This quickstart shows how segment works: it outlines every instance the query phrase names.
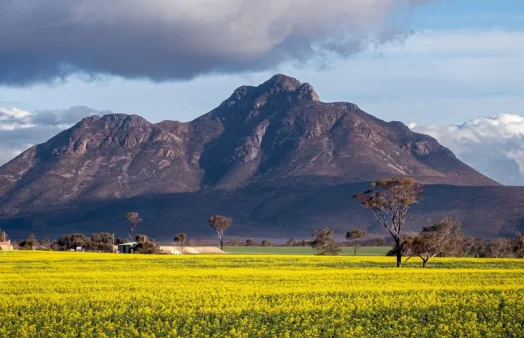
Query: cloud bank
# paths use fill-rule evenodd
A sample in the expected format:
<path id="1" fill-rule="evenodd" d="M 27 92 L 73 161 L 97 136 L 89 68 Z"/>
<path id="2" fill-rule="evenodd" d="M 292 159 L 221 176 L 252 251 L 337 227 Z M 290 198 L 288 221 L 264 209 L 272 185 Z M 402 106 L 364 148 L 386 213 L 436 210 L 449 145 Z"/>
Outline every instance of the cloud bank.
<path id="1" fill-rule="evenodd" d="M 240 0 L 201 0 L 183 1 L 161 0 L 24 0 L 1 0 L 0 5 L 0 64 L 8 66 L 0 68 L 0 85 L 23 85 L 55 81 L 75 73 L 80 73 L 95 76 L 107 74 L 131 78 L 147 78 L 157 81 L 192 78 L 209 73 L 267 69 L 285 62 L 319 60 L 331 55 L 348 56 L 369 46 L 403 38 L 410 34 L 409 23 L 411 10 L 427 0 L 332 0 L 327 3 L 323 0 L 268 0 L 262 1 Z"/>
<path id="2" fill-rule="evenodd" d="M 461 125 L 436 125 L 418 126 L 414 123 L 409 124 L 410 128 L 415 131 L 431 135 L 444 145 L 449 148 L 463 161 L 484 174 L 506 185 L 524 185 L 524 116 L 509 114 L 501 114 L 491 117 L 473 119 Z"/>
<path id="3" fill-rule="evenodd" d="M 87 107 L 77 106 L 67 109 L 40 111 L 33 113 L 29 111 L 15 107 L 9 108 L 0 107 L 0 165 L 9 161 L 28 148 L 32 146 L 46 141 L 61 131 L 71 126 L 85 116 L 94 115 L 99 115 L 106 112 L 98 111 Z"/>

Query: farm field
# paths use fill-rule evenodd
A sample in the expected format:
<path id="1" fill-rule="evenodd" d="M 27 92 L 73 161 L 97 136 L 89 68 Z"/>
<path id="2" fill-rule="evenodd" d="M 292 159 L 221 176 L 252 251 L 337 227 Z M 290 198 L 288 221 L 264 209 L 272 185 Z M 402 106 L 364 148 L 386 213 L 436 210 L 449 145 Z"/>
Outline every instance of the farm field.
<path id="1" fill-rule="evenodd" d="M 106 254 L 93 253 L 12 251 L 0 256 L 0 337 L 524 337 L 524 260 L 510 259 L 435 259 L 423 270 L 418 259 L 412 259 L 403 269 L 395 269 L 393 257 L 335 257 L 276 255 L 185 255 L 178 256 Z"/>
<path id="2" fill-rule="evenodd" d="M 289 247 L 285 246 L 281 247 L 272 247 L 250 246 L 225 246 L 224 251 L 231 254 L 261 254 L 270 255 L 274 254 L 283 255 L 312 255 L 316 253 L 310 246 L 303 247 L 299 246 Z M 391 248 L 391 246 L 385 246 L 375 247 L 369 246 L 371 247 L 362 247 L 358 252 L 357 256 L 384 256 Z M 346 256 L 354 256 L 353 248 L 344 246 L 345 247 L 341 247 L 342 251 L 341 255 Z"/>

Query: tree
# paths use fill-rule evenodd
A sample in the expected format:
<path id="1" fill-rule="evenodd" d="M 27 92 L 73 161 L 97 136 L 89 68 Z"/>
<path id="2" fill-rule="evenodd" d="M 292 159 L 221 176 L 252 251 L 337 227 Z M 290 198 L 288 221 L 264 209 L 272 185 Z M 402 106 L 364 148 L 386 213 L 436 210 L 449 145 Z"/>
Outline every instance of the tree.
<path id="1" fill-rule="evenodd" d="M 245 243 L 246 246 L 255 246 L 258 244 L 252 239 L 247 239 Z"/>
<path id="2" fill-rule="evenodd" d="M 187 234 L 185 233 L 180 233 L 175 236 L 174 241 L 180 246 L 182 250 L 184 249 L 184 245 L 187 239 Z"/>
<path id="3" fill-rule="evenodd" d="M 34 250 L 36 245 L 38 245 L 38 241 L 35 236 L 34 234 L 30 234 L 26 239 L 18 243 L 19 248 L 23 250 Z"/>
<path id="4" fill-rule="evenodd" d="M 371 183 L 370 189 L 362 193 L 354 195 L 353 199 L 356 199 L 366 208 L 372 211 L 377 220 L 385 227 L 392 237 L 395 243 L 395 247 L 397 267 L 401 267 L 402 261 L 402 235 L 403 227 L 407 219 L 407 213 L 409 208 L 414 204 L 418 203 L 423 193 L 423 185 L 417 183 L 414 178 L 387 178 Z"/>
<path id="5" fill-rule="evenodd" d="M 272 246 L 273 242 L 272 244 L 272 241 L 264 239 L 263 241 L 262 239 L 261 246 L 266 247 Z"/>
<path id="6" fill-rule="evenodd" d="M 513 241 L 513 249 L 515 257 L 520 258 L 524 258 L 524 234 L 518 232 L 515 236 L 515 237 Z"/>
<path id="7" fill-rule="evenodd" d="M 130 238 L 133 239 L 136 226 L 143 221 L 139 216 L 139 213 L 137 212 L 128 212 L 126 215 L 126 217 L 130 224 Z"/>
<path id="8" fill-rule="evenodd" d="M 93 233 L 91 237 L 90 245 L 90 249 L 97 251 L 106 252 L 113 252 L 114 250 L 113 245 L 113 236 L 109 233 L 103 232 L 99 232 L 101 233 Z"/>
<path id="9" fill-rule="evenodd" d="M 341 251 L 340 247 L 337 244 L 333 237 L 335 232 L 327 227 L 320 230 L 316 230 L 311 234 L 314 239 L 310 244 L 312 248 L 316 250 L 318 255 L 338 255 Z"/>
<path id="10" fill-rule="evenodd" d="M 137 235 L 136 236 L 136 240 L 137 244 L 135 244 L 133 248 L 134 252 L 142 254 L 155 254 L 160 253 L 160 249 L 156 245 L 154 241 L 150 240 L 149 239 L 147 235 L 139 234 Z"/>
<path id="11" fill-rule="evenodd" d="M 386 242 L 384 238 L 382 237 L 378 237 L 374 239 L 374 246 L 385 246 Z"/>
<path id="12" fill-rule="evenodd" d="M 311 243 L 312 242 L 305 240 L 303 240 L 299 242 L 296 244 L 303 247 L 310 245 Z"/>
<path id="13" fill-rule="evenodd" d="M 364 241 L 365 241 L 369 238 L 369 234 L 367 231 L 359 229 L 358 229 L 347 232 L 346 237 L 346 238 L 350 243 L 353 248 L 354 252 L 354 255 L 356 255 L 358 251 L 362 246 Z"/>
<path id="14" fill-rule="evenodd" d="M 409 238 L 409 240 L 403 243 L 403 248 L 404 254 L 409 255 L 408 259 L 414 256 L 418 256 L 422 261 L 422 266 L 425 267 L 428 261 L 432 258 L 438 255 L 442 255 L 448 252 L 453 253 L 456 249 L 457 243 L 459 243 L 461 239 L 460 228 L 460 223 L 450 218 L 445 218 L 438 223 L 423 227 L 422 231 L 417 235 Z"/>
<path id="15" fill-rule="evenodd" d="M 460 255 L 466 257 L 484 258 L 489 256 L 489 250 L 488 243 L 484 239 L 467 236 L 463 236 L 460 243 Z"/>
<path id="16" fill-rule="evenodd" d="M 509 257 L 513 253 L 514 245 L 514 244 L 512 240 L 508 238 L 497 238 L 490 243 L 488 247 L 489 253 L 491 257 L 498 258 L 502 258 Z"/>
<path id="17" fill-rule="evenodd" d="M 214 216 L 210 216 L 208 220 L 208 223 L 217 233 L 220 243 L 220 247 L 222 251 L 223 248 L 224 233 L 232 224 L 232 219 L 224 216 L 218 215 Z"/>
<path id="18" fill-rule="evenodd" d="M 297 244 L 297 240 L 293 237 L 289 239 L 286 244 L 288 246 L 296 246 Z"/>
<path id="19" fill-rule="evenodd" d="M 119 237 L 115 238 L 115 243 L 116 245 L 120 244 L 123 244 L 129 241 L 130 240 L 126 240 L 125 238 L 124 238 Z"/>
<path id="20" fill-rule="evenodd" d="M 244 243 L 241 239 L 237 238 L 234 238 L 225 243 L 228 246 L 243 246 L 244 244 Z"/>
<path id="21" fill-rule="evenodd" d="M 3 242 L 8 241 L 9 239 L 9 237 L 5 231 L 3 231 L 0 227 L 0 241 Z"/>
<path id="22" fill-rule="evenodd" d="M 74 233 L 72 234 L 68 234 L 63 236 L 59 238 L 58 243 L 59 246 L 61 250 L 66 250 L 75 249 L 78 247 L 83 247 L 81 248 L 89 247 L 91 242 L 90 238 L 85 235 L 81 233 Z"/>
<path id="23" fill-rule="evenodd" d="M 148 236 L 144 234 L 139 234 L 135 236 L 135 240 L 137 243 L 141 243 L 149 241 L 148 240 Z"/>

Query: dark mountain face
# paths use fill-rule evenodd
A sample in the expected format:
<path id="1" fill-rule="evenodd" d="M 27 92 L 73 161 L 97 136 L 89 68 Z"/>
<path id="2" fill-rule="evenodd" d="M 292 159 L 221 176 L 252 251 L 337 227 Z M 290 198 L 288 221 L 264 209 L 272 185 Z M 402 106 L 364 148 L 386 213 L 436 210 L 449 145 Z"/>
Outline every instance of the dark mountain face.
<path id="1" fill-rule="evenodd" d="M 384 122 L 364 112 L 352 103 L 322 103 L 311 85 L 283 75 L 277 75 L 257 87 L 244 86 L 239 88 L 216 109 L 188 123 L 169 121 L 153 124 L 140 117 L 119 114 L 89 117 L 44 143 L 31 148 L 7 164 L 0 168 L 0 213 L 5 219 L 77 206 L 87 203 L 109 203 L 142 196 L 228 194 L 235 195 L 254 189 L 300 188 L 305 186 L 317 189 L 393 176 L 413 176 L 422 182 L 466 186 L 497 186 L 497 183 L 477 172 L 460 161 L 448 150 L 431 137 L 413 132 L 400 122 Z"/>

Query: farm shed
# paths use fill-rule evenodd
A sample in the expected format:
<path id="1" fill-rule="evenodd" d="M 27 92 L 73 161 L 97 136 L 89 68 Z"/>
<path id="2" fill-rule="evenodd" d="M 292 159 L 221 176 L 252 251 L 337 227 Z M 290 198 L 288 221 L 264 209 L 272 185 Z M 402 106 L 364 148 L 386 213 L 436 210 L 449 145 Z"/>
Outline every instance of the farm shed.
<path id="1" fill-rule="evenodd" d="M 133 247 L 138 243 L 136 242 L 126 242 L 128 243 L 123 243 L 118 245 L 118 253 L 133 253 Z"/>

